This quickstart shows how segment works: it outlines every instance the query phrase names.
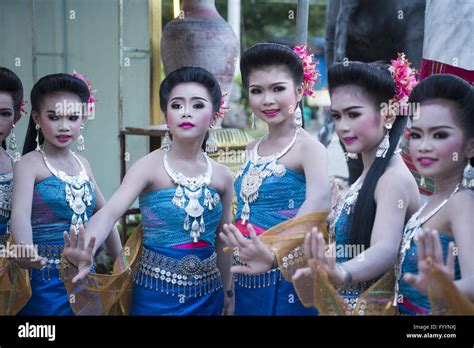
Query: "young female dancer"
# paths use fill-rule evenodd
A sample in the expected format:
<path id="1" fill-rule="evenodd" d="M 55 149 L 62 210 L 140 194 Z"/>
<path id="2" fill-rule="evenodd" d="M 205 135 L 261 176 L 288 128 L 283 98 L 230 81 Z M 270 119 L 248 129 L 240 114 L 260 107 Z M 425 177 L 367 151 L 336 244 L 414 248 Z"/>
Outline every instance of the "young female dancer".
<path id="1" fill-rule="evenodd" d="M 228 168 L 211 160 L 202 149 L 206 135 L 220 109 L 222 96 L 218 82 L 212 74 L 202 68 L 189 66 L 175 70 L 167 76 L 160 86 L 160 101 L 172 139 L 166 136 L 162 149 L 154 151 L 136 162 L 127 173 L 121 185 L 104 208 L 90 220 L 84 233 L 79 233 L 78 243 L 65 236 L 67 245 L 66 256 L 72 264 L 78 265 L 79 271 L 72 282 L 85 278 L 91 263 L 90 258 L 96 236 L 99 245 L 105 238 L 110 227 L 128 208 L 138 196 L 142 216 L 143 238 L 143 248 L 134 277 L 130 315 L 221 315 L 224 304 L 223 288 L 228 291 L 230 284 L 230 256 L 222 254 L 222 245 L 216 233 L 224 223 L 230 223 L 232 215 L 233 178 Z"/>
<path id="2" fill-rule="evenodd" d="M 32 110 L 23 151 L 24 157 L 15 165 L 11 230 L 16 244 L 22 244 L 33 247 L 38 253 L 34 259 L 17 259 L 23 267 L 31 268 L 31 279 L 32 297 L 19 314 L 24 315 L 71 315 L 72 313 L 65 287 L 59 275 L 60 258 L 63 248 L 63 233 L 71 228 L 76 232 L 79 226 L 86 223 L 95 211 L 105 204 L 105 200 L 94 180 L 90 166 L 84 157 L 77 155 L 69 149 L 74 140 L 78 139 L 78 148 L 82 147 L 84 138 L 81 133 L 87 116 L 90 87 L 79 77 L 66 74 L 53 74 L 41 78 L 34 86 L 31 92 Z M 117 230 L 114 226 L 106 245 L 114 259 L 120 253 L 121 245 Z"/>
<path id="3" fill-rule="evenodd" d="M 249 103 L 253 113 L 268 125 L 268 135 L 254 141 L 247 146 L 247 159 L 236 177 L 235 187 L 238 203 L 235 226 L 231 225 L 224 227 L 226 233 L 221 235 L 227 244 L 240 252 L 232 271 L 236 273 L 235 290 L 236 302 L 235 315 L 305 315 L 316 314 L 315 310 L 305 308 L 301 305 L 291 284 L 281 277 L 270 250 L 261 244 L 254 248 L 254 243 L 245 238 L 253 235 L 253 229 L 258 235 L 278 224 L 295 217 L 318 211 L 329 210 L 331 197 L 328 175 L 327 152 L 323 145 L 302 128 L 302 113 L 299 105 L 303 96 L 311 93 L 317 75 L 315 63 L 304 47 L 298 47 L 293 50 L 286 46 L 269 43 L 255 45 L 243 53 L 240 63 L 243 85 L 248 94 Z"/>
<path id="4" fill-rule="evenodd" d="M 2 144 L 0 151 L 0 244 L 4 245 L 7 237 L 7 227 L 10 219 L 13 182 L 13 158 L 7 151 L 6 141 L 7 137 L 11 134 L 8 147 L 12 150 L 16 150 L 16 138 L 14 132 L 14 128 L 21 116 L 24 107 L 22 82 L 15 73 L 5 67 L 0 67 L 0 141 Z"/>
<path id="5" fill-rule="evenodd" d="M 472 232 L 472 215 L 474 204 L 474 128 L 474 92 L 472 86 L 457 76 L 446 74 L 436 74 L 425 79 L 415 88 L 410 98 L 411 103 L 421 103 L 420 116 L 413 118 L 409 147 L 410 153 L 419 172 L 424 176 L 433 178 L 436 188 L 429 201 L 416 212 L 406 225 L 399 254 L 399 262 L 396 268 L 397 272 L 399 309 L 401 314 L 429 314 L 431 310 L 430 302 L 426 295 L 430 270 L 433 266 L 450 276 L 459 290 L 472 300 L 474 299 L 474 264 L 471 256 L 474 245 L 474 236 Z M 424 228 L 431 230 L 423 233 Z"/>
<path id="6" fill-rule="evenodd" d="M 335 64 L 329 69 L 328 76 L 329 88 L 331 96 L 331 108 L 338 136 L 346 145 L 347 151 L 361 154 L 364 166 L 362 174 L 336 206 L 329 221 L 329 239 L 335 248 L 333 253 L 325 253 L 325 242 L 322 235 L 315 229 L 306 236 L 304 252 L 307 258 L 312 259 L 327 272 L 330 280 L 348 305 L 347 314 L 352 312 L 361 293 L 383 274 L 392 268 L 397 259 L 397 254 L 401 239 L 401 231 L 406 221 L 419 208 L 419 198 L 416 183 L 396 149 L 407 119 L 394 108 L 383 108 L 391 101 L 401 104 L 405 102 L 415 81 L 407 61 L 400 57 L 390 67 L 384 64 L 353 62 Z M 298 270 L 295 279 L 309 274 L 311 270 L 307 268 Z"/>

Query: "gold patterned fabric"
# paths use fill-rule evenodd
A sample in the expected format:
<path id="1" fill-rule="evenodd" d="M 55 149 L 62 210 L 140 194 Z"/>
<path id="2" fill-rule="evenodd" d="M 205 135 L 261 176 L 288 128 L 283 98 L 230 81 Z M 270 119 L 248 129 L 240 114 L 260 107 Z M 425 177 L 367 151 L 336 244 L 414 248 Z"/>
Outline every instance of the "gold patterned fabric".
<path id="1" fill-rule="evenodd" d="M 287 281 L 292 282 L 292 278 L 297 269 L 306 266 L 307 262 L 303 252 L 303 243 L 306 235 L 314 227 L 318 227 L 327 241 L 327 230 L 325 220 L 329 213 L 328 211 L 311 213 L 291 219 L 277 225 L 266 231 L 259 236 L 260 240 L 264 243 L 275 253 L 281 273 Z"/>
<path id="2" fill-rule="evenodd" d="M 62 261 L 61 274 L 68 293 L 73 312 L 77 315 L 127 315 L 129 311 L 131 299 L 133 274 L 137 266 L 142 247 L 142 228 L 140 224 L 134 233 L 130 236 L 122 250 L 119 258 L 115 261 L 113 271 L 111 275 L 89 273 L 84 280 L 76 284 L 72 284 L 72 278 L 77 274 L 77 270 L 63 256 Z"/>
<path id="3" fill-rule="evenodd" d="M 429 276 L 428 283 L 428 294 L 430 301 L 433 316 L 434 315 L 474 315 L 474 304 L 458 289 L 453 280 L 443 273 L 438 270 L 433 268 Z"/>
<path id="4" fill-rule="evenodd" d="M 0 315 L 16 315 L 26 304 L 30 298 L 32 293 L 30 285 L 30 279 L 28 270 L 20 267 L 13 261 L 5 257 L 0 257 Z M 13 239 L 11 234 L 6 245 L 13 245 Z"/>
<path id="5" fill-rule="evenodd" d="M 298 280 L 294 282 L 294 286 L 299 297 L 303 304 L 307 307 L 315 306 L 321 315 L 396 315 L 396 308 L 392 304 L 394 293 L 394 282 L 395 280 L 393 268 L 386 273 L 378 280 L 366 290 L 362 292 L 354 306 L 350 306 L 339 293 L 337 289 L 331 283 L 326 272 L 321 268 L 315 265 L 313 259 L 308 262 L 312 267 L 312 274 Z"/>

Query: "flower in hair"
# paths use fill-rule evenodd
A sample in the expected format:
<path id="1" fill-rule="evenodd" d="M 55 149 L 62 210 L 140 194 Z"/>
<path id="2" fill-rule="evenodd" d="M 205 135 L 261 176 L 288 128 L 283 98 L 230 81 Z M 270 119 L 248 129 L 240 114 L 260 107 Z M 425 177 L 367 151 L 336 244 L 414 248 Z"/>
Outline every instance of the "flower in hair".
<path id="1" fill-rule="evenodd" d="M 89 95 L 88 103 L 89 113 L 92 113 L 95 107 L 95 103 L 97 100 L 94 96 L 94 92 L 95 94 L 96 90 L 93 90 L 89 80 L 87 79 L 86 79 L 85 75 L 78 73 L 75 70 L 73 74 L 71 75 L 81 80 L 86 83 L 87 87 L 88 87 L 90 96 Z"/>
<path id="2" fill-rule="evenodd" d="M 389 68 L 389 70 L 395 83 L 396 92 L 395 97 L 398 102 L 400 107 L 405 108 L 407 107 L 409 97 L 412 91 L 416 86 L 420 82 L 416 79 L 417 69 L 410 67 L 410 62 L 406 58 L 404 53 L 398 53 L 398 56 L 396 60 L 391 60 L 391 65 Z"/>
<path id="3" fill-rule="evenodd" d="M 321 75 L 319 71 L 316 67 L 320 63 L 314 57 L 306 45 L 293 47 L 293 51 L 298 54 L 302 62 L 303 66 L 304 73 L 303 84 L 304 91 L 303 96 L 313 96 L 314 92 L 314 87 L 315 83 L 319 82 Z"/>
<path id="4" fill-rule="evenodd" d="M 216 116 L 219 118 L 223 118 L 225 114 L 226 113 L 230 110 L 230 109 L 231 108 L 223 106 L 225 105 L 225 98 L 228 94 L 229 93 L 225 93 L 222 95 L 220 107 L 218 111 L 216 112 Z"/>
<path id="5" fill-rule="evenodd" d="M 24 115 L 26 115 L 26 109 L 25 109 L 27 102 L 27 100 L 23 99 L 22 98 L 20 109 L 20 113 Z"/>

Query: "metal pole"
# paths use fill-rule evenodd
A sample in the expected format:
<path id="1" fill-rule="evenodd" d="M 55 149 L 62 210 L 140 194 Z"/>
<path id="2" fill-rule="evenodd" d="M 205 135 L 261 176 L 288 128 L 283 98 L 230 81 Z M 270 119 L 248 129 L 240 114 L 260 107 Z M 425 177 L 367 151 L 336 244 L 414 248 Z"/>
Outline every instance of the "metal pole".
<path id="1" fill-rule="evenodd" d="M 118 127 L 119 131 L 123 130 L 123 67 L 124 63 L 123 38 L 123 0 L 118 0 L 118 19 L 119 53 L 119 70 L 118 93 Z"/>
<path id="2" fill-rule="evenodd" d="M 303 45 L 307 43 L 308 24 L 309 10 L 309 0 L 298 0 L 297 9 L 296 32 L 296 36 L 295 40 L 297 45 Z"/>
<path id="3" fill-rule="evenodd" d="M 297 9 L 296 37 L 295 40 L 297 45 L 306 45 L 307 43 L 308 26 L 309 8 L 309 0 L 298 0 Z M 303 115 L 303 127 L 305 126 L 304 117 L 304 104 L 302 98 L 300 105 L 301 111 Z"/>

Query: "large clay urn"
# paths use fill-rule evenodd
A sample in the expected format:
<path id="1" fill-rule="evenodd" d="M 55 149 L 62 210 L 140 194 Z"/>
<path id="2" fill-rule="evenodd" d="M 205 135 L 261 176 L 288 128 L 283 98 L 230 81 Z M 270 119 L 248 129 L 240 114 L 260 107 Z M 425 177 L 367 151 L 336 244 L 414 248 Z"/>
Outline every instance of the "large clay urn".
<path id="1" fill-rule="evenodd" d="M 239 56 L 239 42 L 231 27 L 219 14 L 216 9 L 214 0 L 182 0 L 182 13 L 163 28 L 161 43 L 161 52 L 165 73 L 167 74 L 176 69 L 188 65 L 193 65 L 202 67 L 210 71 L 217 78 L 221 85 L 222 92 L 227 93 L 226 104 L 229 99 L 232 83 L 234 77 Z"/>

